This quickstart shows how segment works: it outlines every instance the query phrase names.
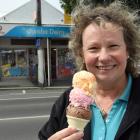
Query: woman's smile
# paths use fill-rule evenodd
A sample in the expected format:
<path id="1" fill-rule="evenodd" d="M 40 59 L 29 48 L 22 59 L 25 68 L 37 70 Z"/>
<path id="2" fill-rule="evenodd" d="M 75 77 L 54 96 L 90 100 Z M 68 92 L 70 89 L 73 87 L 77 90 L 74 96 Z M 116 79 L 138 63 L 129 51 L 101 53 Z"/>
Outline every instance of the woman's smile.
<path id="1" fill-rule="evenodd" d="M 114 69 L 114 67 L 118 66 L 115 64 L 111 65 L 98 65 L 95 67 L 99 70 L 106 71 Z"/>

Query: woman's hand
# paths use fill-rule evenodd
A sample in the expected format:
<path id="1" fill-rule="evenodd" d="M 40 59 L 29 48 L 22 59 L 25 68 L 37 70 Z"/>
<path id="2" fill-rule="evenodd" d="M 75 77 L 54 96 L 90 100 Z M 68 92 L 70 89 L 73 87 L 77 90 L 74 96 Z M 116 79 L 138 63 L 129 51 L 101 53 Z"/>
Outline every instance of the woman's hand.
<path id="1" fill-rule="evenodd" d="M 66 128 L 62 130 L 57 132 L 48 139 L 49 140 L 81 140 L 83 138 L 84 134 L 83 132 L 76 130 L 78 129 L 72 128 Z"/>

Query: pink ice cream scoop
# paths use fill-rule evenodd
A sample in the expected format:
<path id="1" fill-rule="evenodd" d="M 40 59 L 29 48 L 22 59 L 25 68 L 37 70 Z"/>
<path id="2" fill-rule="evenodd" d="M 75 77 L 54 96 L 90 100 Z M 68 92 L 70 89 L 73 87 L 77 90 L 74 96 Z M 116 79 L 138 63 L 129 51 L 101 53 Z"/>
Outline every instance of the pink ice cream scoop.
<path id="1" fill-rule="evenodd" d="M 90 96 L 86 95 L 84 90 L 79 88 L 75 88 L 71 90 L 69 97 L 70 104 L 76 107 L 84 107 L 82 108 L 88 109 L 89 107 L 93 102 L 93 98 Z"/>

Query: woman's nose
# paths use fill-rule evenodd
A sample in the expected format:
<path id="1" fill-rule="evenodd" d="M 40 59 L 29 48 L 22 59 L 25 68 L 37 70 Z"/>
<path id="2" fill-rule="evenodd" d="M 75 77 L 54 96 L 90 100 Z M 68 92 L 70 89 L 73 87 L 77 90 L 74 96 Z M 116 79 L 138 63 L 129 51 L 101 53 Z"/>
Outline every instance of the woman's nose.
<path id="1" fill-rule="evenodd" d="M 98 56 L 98 60 L 103 61 L 105 61 L 109 59 L 110 57 L 110 55 L 106 49 L 101 49 Z"/>

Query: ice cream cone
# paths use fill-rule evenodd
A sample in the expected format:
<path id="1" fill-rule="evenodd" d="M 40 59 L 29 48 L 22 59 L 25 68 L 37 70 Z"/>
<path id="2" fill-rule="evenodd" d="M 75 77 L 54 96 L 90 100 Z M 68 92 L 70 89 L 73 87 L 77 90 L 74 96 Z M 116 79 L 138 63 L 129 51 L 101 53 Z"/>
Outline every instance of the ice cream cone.
<path id="1" fill-rule="evenodd" d="M 89 120 L 78 118 L 67 115 L 67 121 L 69 126 L 67 127 L 77 128 L 77 130 L 83 131 L 86 125 L 88 124 Z"/>
<path id="2" fill-rule="evenodd" d="M 93 96 L 94 86 L 96 82 L 95 76 L 91 73 L 87 71 L 83 70 L 84 71 L 80 71 L 74 74 L 72 82 L 73 89 L 71 91 L 69 95 L 69 105 L 67 107 L 66 113 L 67 117 L 67 121 L 69 125 L 69 127 L 77 128 L 78 130 L 83 131 L 85 127 L 91 118 L 91 113 L 90 106 L 94 101 Z"/>

